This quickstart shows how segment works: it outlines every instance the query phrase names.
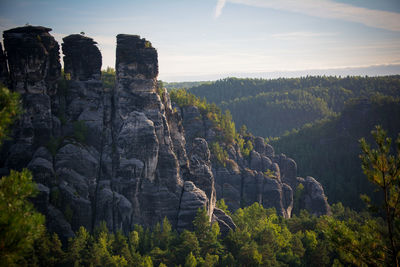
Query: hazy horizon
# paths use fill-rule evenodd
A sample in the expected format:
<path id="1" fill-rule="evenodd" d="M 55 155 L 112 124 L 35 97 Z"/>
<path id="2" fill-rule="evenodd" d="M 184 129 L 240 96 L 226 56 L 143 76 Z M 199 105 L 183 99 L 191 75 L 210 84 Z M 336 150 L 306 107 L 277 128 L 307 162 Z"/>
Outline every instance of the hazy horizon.
<path id="1" fill-rule="evenodd" d="M 166 1 L 157 0 L 141 1 L 87 1 L 3 0 L 0 4 L 0 31 L 28 24 L 45 26 L 54 29 L 51 33 L 60 44 L 66 35 L 83 32 L 97 42 L 103 57 L 103 70 L 108 66 L 114 67 L 116 35 L 120 33 L 137 34 L 149 40 L 158 51 L 159 59 L 159 79 L 167 81 L 213 80 L 230 76 L 267 78 L 315 75 L 379 75 L 400 74 L 400 2 L 396 0 L 309 0 L 305 1 L 277 0 L 242 0 Z"/>

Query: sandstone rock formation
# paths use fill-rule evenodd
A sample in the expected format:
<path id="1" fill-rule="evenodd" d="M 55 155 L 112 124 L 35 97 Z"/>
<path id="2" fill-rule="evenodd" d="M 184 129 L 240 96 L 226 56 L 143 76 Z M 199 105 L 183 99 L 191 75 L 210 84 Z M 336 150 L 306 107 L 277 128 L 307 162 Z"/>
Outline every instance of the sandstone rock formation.
<path id="1" fill-rule="evenodd" d="M 59 60 L 59 45 L 49 33 L 51 28 L 27 26 L 3 32 L 9 72 L 4 67 L 4 55 L 0 54 L 1 78 L 8 79 L 11 90 L 20 91 L 25 111 L 14 129 L 13 138 L 4 144 L 0 156 L 1 172 L 6 173 L 8 169 L 20 169 L 27 167 L 31 170 L 40 192 L 34 202 L 40 211 L 46 215 L 49 230 L 57 232 L 65 242 L 81 225 L 91 230 L 105 220 L 109 229 L 129 232 L 135 224 L 152 226 L 166 217 L 177 230 L 190 229 L 198 208 L 206 208 L 211 221 L 219 223 L 223 235 L 235 227 L 231 218 L 215 206 L 216 198 L 224 198 L 231 211 L 258 202 L 266 207 L 274 207 L 281 216 L 290 217 L 293 206 L 293 191 L 300 182 L 306 188 L 302 206 L 318 215 L 329 213 L 329 207 L 320 184 L 312 178 L 302 179 L 296 177 L 297 167 L 295 162 L 283 155 L 275 155 L 272 147 L 265 143 L 262 138 L 252 138 L 255 147 L 248 158 L 243 157 L 237 145 L 231 145 L 228 150 L 229 161 L 226 167 L 212 164 L 208 143 L 216 140 L 218 132 L 210 121 L 202 118 L 197 107 L 190 106 L 184 108 L 174 107 L 166 91 L 159 93 L 157 86 L 158 65 L 157 52 L 148 41 L 136 35 L 117 35 L 116 80 L 114 89 L 106 89 L 100 80 L 101 55 L 94 39 L 76 34 L 64 37 L 62 47 L 64 55 L 65 78 L 61 77 L 61 66 Z"/>
<path id="2" fill-rule="evenodd" d="M 255 137 L 250 136 L 245 137 L 254 144 L 254 148 L 247 158 L 243 157 L 239 148 L 236 144 L 228 146 L 228 159 L 225 167 L 214 161 L 212 165 L 212 169 L 214 176 L 217 199 L 223 198 L 231 211 L 234 211 L 241 207 L 247 206 L 257 202 L 267 208 L 271 207 L 275 208 L 278 214 L 286 218 L 290 218 L 293 208 L 293 198 L 294 192 L 300 183 L 309 189 L 304 190 L 299 204 L 301 209 L 306 209 L 311 213 L 316 215 L 329 214 L 330 208 L 322 187 L 315 179 L 304 179 L 297 177 L 297 163 L 292 159 L 287 157 L 283 154 L 275 155 L 273 147 L 266 143 L 262 137 Z M 212 123 L 207 117 L 203 117 L 198 109 L 192 106 L 181 107 L 183 108 L 176 107 L 183 118 L 183 124 L 185 131 L 186 140 L 193 140 L 199 136 L 204 137 L 208 143 L 214 142 L 218 129 L 213 129 Z"/>
<path id="3" fill-rule="evenodd" d="M 64 55 L 64 69 L 65 73 L 69 74 L 73 80 L 85 81 L 93 78 L 96 79 L 100 79 L 101 73 L 102 58 L 100 52 L 92 38 L 87 37 L 80 34 L 73 34 L 63 38 L 62 48 Z"/>
<path id="4" fill-rule="evenodd" d="M 128 233 L 136 223 L 151 226 L 167 217 L 173 226 L 179 229 L 190 228 L 198 208 L 206 208 L 211 220 L 216 200 L 213 176 L 207 142 L 203 139 L 194 139 L 193 151 L 187 151 L 181 117 L 173 110 L 167 91 L 160 96 L 156 93 L 158 69 L 157 52 L 148 41 L 135 35 L 117 35 L 116 85 L 112 91 L 103 87 L 100 79 L 101 55 L 95 43 L 91 38 L 76 34 L 65 37 L 62 44 L 66 79 L 61 78 L 58 45 L 49 33 L 50 28 L 27 26 L 4 32 L 4 42 L 10 68 L 11 89 L 21 93 L 26 112 L 14 130 L 14 139 L 3 146 L 1 161 L 3 167 L 17 169 L 27 167 L 32 171 L 35 180 L 39 185 L 40 195 L 34 201 L 40 211 L 46 214 L 49 230 L 58 232 L 65 241 L 82 225 L 91 230 L 103 220 L 111 230 L 121 229 Z M 227 222 L 224 230 L 228 231 L 235 225 Z M 228 219 L 219 212 L 220 224 Z"/>

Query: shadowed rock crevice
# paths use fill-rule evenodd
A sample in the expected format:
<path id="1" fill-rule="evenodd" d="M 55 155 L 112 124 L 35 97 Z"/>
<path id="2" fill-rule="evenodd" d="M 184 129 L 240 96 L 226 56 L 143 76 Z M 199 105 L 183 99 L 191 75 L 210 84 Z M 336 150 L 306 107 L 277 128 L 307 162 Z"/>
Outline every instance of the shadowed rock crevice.
<path id="1" fill-rule="evenodd" d="M 220 133 L 207 118 L 202 118 L 198 108 L 191 106 L 179 108 L 172 104 L 167 91 L 158 94 L 157 87 L 158 63 L 157 52 L 148 41 L 136 35 L 121 34 L 117 36 L 116 65 L 116 86 L 111 90 L 104 87 L 100 79 L 101 55 L 93 39 L 80 35 L 71 35 L 64 38 L 63 48 L 66 79 L 60 78 L 59 45 L 49 33 L 50 28 L 27 26 L 3 32 L 9 74 L 1 69 L 3 76 L 9 76 L 11 90 L 21 92 L 25 112 L 13 130 L 13 140 L 7 141 L 2 148 L 1 156 L 2 170 L 30 168 L 39 187 L 40 195 L 34 201 L 39 210 L 46 215 L 49 230 L 59 233 L 62 240 L 66 241 L 81 226 L 92 229 L 104 221 L 109 229 L 115 230 L 122 229 L 126 234 L 137 224 L 152 226 L 166 217 L 177 230 L 192 229 L 192 222 L 199 208 L 206 208 L 210 221 L 219 223 L 223 235 L 236 227 L 230 217 L 215 207 L 216 199 L 223 197 L 232 211 L 257 202 L 267 207 L 274 207 L 281 216 L 289 218 L 293 207 L 293 189 L 301 183 L 305 187 L 301 206 L 318 215 L 329 213 L 329 207 L 320 184 L 313 178 L 297 178 L 297 163 L 283 155 L 275 155 L 273 149 L 260 137 L 249 139 L 255 146 L 248 157 L 243 157 L 237 144 L 228 146 L 228 164 L 224 167 L 213 162 L 208 144 L 216 141 Z"/>

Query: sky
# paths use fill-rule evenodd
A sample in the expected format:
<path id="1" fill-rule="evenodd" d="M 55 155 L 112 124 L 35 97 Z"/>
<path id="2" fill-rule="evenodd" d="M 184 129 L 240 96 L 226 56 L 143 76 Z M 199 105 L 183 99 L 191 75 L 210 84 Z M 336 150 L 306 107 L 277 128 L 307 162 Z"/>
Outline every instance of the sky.
<path id="1" fill-rule="evenodd" d="M 400 74 L 400 0 L 141 0 L 112 1 L 56 0 L 0 0 L 0 32 L 12 28 L 27 24 L 45 26 L 53 29 L 51 33 L 60 44 L 66 35 L 83 32 L 97 42 L 103 57 L 103 68 L 115 66 L 115 57 L 116 35 L 120 33 L 137 34 L 151 42 L 158 52 L 159 60 L 159 79 L 166 81 L 214 80 L 230 76 L 245 77 L 261 77 L 268 78 L 313 75 L 367 75 Z"/>

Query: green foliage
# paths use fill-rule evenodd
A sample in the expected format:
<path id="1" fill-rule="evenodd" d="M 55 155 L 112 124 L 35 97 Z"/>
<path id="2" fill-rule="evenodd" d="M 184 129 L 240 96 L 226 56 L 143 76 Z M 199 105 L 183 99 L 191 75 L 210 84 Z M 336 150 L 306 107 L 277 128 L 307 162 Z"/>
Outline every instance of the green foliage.
<path id="1" fill-rule="evenodd" d="M 247 140 L 241 151 L 242 151 L 242 155 L 247 158 L 250 156 L 250 153 L 253 149 L 254 148 L 252 142 L 249 140 Z"/>
<path id="2" fill-rule="evenodd" d="M 38 193 L 36 187 L 32 180 L 32 175 L 28 170 L 24 169 L 21 173 L 11 170 L 10 176 L 2 177 L 0 181 L 0 257 L 0 262 L 6 266 L 12 266 L 28 252 L 32 249 L 33 244 L 36 239 L 40 238 L 44 230 L 44 217 L 41 213 L 36 212 L 31 202 L 27 199 L 34 196 Z"/>
<path id="3" fill-rule="evenodd" d="M 384 198 L 382 209 L 386 219 L 387 233 L 388 238 L 390 241 L 390 257 L 392 260 L 393 266 L 399 266 L 400 229 L 399 225 L 400 221 L 400 132 L 396 142 L 396 155 L 391 155 L 391 145 L 392 139 L 387 137 L 387 133 L 380 126 L 376 126 L 375 130 L 371 132 L 376 143 L 377 148 L 372 148 L 363 137 L 360 141 L 363 154 L 359 155 L 362 161 L 362 168 L 369 181 L 376 185 L 382 193 Z"/>
<path id="4" fill-rule="evenodd" d="M 298 183 L 300 184 L 296 187 L 293 198 L 293 207 L 292 214 L 294 214 L 298 215 L 300 210 L 299 208 L 301 205 L 300 200 L 302 199 L 304 192 L 304 185 L 300 183 Z"/>
<path id="5" fill-rule="evenodd" d="M 0 83 L 0 145 L 4 141 L 9 133 L 9 129 L 12 124 L 21 112 L 19 100 L 19 93 L 11 92 L 5 87 Z"/>
<path id="6" fill-rule="evenodd" d="M 197 265 L 197 261 L 192 252 L 190 252 L 187 256 L 185 260 L 185 265 L 183 266 L 188 267 L 196 267 Z"/>
<path id="7" fill-rule="evenodd" d="M 46 231 L 43 231 L 42 235 L 37 239 L 35 240 L 33 249 L 29 255 L 25 259 L 25 261 L 20 262 L 22 266 L 26 264 L 30 266 L 47 266 L 51 267 L 62 266 L 65 262 L 66 258 L 66 254 L 63 250 L 61 241 L 56 233 L 50 234 Z"/>
<path id="8" fill-rule="evenodd" d="M 224 211 L 227 215 L 231 216 L 231 212 L 228 209 L 228 207 L 225 202 L 224 199 L 221 199 L 216 202 L 216 207 Z"/>
<path id="9" fill-rule="evenodd" d="M 77 231 L 75 237 L 70 239 L 66 251 L 63 250 L 57 236 L 42 235 L 35 243 L 33 251 L 21 263 L 43 266 L 333 266 L 381 266 L 388 262 L 387 249 L 387 238 L 382 238 L 384 228 L 382 218 L 374 218 L 367 214 L 355 212 L 338 204 L 332 206 L 333 216 L 315 217 L 304 211 L 290 219 L 277 216 L 274 209 L 265 209 L 256 202 L 251 206 L 236 211 L 232 217 L 238 229 L 229 233 L 224 239 L 220 237 L 218 223 L 211 224 L 206 209 L 200 209 L 193 223 L 195 232 L 185 230 L 179 235 L 172 230 L 170 222 L 165 218 L 162 223 L 155 226 L 150 230 L 137 225 L 127 238 L 119 230 L 115 233 L 109 232 L 105 223 L 101 223 L 91 234 L 82 227 Z"/>
<path id="10" fill-rule="evenodd" d="M 376 220 L 367 219 L 361 222 L 350 219 L 342 221 L 337 220 L 331 217 L 326 217 L 321 223 L 321 227 L 325 235 L 337 252 L 341 262 L 354 265 L 355 266 L 382 266 L 385 261 L 385 248 L 381 238 L 381 234 L 379 232 L 381 229 Z"/>
<path id="11" fill-rule="evenodd" d="M 109 67 L 108 66 L 106 70 L 102 70 L 101 80 L 103 85 L 103 88 L 109 91 L 113 90 L 115 87 L 116 73 L 114 68 Z"/>
<path id="12" fill-rule="evenodd" d="M 262 136 L 281 136 L 286 131 L 291 131 L 304 125 L 342 111 L 345 103 L 353 98 L 367 98 L 378 95 L 399 97 L 400 75 L 381 77 L 341 77 L 311 76 L 299 78 L 283 78 L 270 80 L 264 79 L 249 79 L 229 78 L 197 85 L 191 85 L 189 91 L 199 97 L 215 103 L 221 108 L 230 110 L 236 124 L 240 125 L 245 123 L 254 134 Z"/>
<path id="13" fill-rule="evenodd" d="M 232 120 L 232 116 L 227 109 L 223 115 L 220 108 L 219 108 L 214 104 L 209 104 L 205 99 L 201 99 L 183 89 L 177 90 L 171 90 L 170 95 L 171 101 L 176 103 L 179 107 L 192 106 L 196 106 L 199 110 L 202 116 L 202 120 L 210 120 L 216 129 L 221 132 L 220 136 L 223 136 L 221 142 L 228 144 L 233 143 L 236 136 L 236 131 L 234 122 Z"/>
<path id="14" fill-rule="evenodd" d="M 160 80 L 158 80 L 157 83 L 157 94 L 161 97 L 163 96 L 164 90 L 164 83 Z"/>
<path id="15" fill-rule="evenodd" d="M 295 160 L 299 167 L 298 175 L 302 177 L 309 175 L 315 176 L 322 185 L 330 203 L 340 202 L 357 210 L 362 210 L 365 206 L 358 196 L 363 193 L 369 196 L 372 202 L 382 203 L 383 199 L 382 194 L 375 192 L 375 188 L 372 183 L 365 182 L 365 177 L 360 166 L 358 139 L 365 136 L 368 143 L 373 141 L 369 134 L 371 129 L 378 124 L 387 129 L 390 137 L 394 140 L 400 129 L 400 120 L 394 119 L 395 114 L 400 114 L 400 101 L 389 97 L 378 97 L 371 99 L 357 100 L 347 104 L 339 116 L 335 116 L 315 123 L 290 134 L 270 142 L 276 153 L 284 153 Z"/>
<path id="16" fill-rule="evenodd" d="M 224 167 L 226 166 L 226 162 L 228 158 L 228 156 L 227 151 L 222 148 L 218 142 L 213 142 L 210 147 L 211 154 L 215 157 L 217 163 Z"/>

